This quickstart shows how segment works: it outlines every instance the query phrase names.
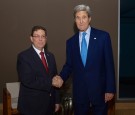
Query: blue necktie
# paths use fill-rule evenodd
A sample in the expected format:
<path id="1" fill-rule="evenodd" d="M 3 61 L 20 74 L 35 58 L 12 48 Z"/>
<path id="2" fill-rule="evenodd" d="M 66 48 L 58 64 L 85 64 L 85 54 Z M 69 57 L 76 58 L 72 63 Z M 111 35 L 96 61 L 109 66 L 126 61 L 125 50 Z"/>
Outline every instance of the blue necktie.
<path id="1" fill-rule="evenodd" d="M 87 45 L 85 37 L 86 33 L 87 32 L 83 32 L 82 35 L 81 49 L 81 56 L 84 67 L 86 63 L 87 53 Z"/>

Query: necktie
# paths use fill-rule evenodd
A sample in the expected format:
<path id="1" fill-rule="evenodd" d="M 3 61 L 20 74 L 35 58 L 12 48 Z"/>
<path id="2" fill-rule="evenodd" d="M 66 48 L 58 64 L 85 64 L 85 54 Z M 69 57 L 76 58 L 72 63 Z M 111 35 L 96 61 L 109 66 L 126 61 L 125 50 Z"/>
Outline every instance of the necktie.
<path id="1" fill-rule="evenodd" d="M 83 32 L 82 35 L 81 49 L 81 56 L 84 67 L 86 63 L 87 53 L 87 45 L 85 37 L 86 33 L 87 32 Z"/>
<path id="2" fill-rule="evenodd" d="M 44 52 L 40 52 L 42 62 L 47 72 L 49 72 L 47 64 L 44 56 Z"/>

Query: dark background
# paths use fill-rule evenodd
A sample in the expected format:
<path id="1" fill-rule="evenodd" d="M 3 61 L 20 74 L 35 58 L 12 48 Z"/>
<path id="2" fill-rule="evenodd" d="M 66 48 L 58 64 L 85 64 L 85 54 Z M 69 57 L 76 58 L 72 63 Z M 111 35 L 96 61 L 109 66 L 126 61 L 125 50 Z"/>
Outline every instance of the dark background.
<path id="1" fill-rule="evenodd" d="M 13 82 L 18 80 L 16 69 L 16 62 L 17 54 L 21 51 L 29 47 L 30 45 L 29 34 L 30 36 L 31 28 L 35 25 L 41 25 L 46 27 L 48 31 L 48 47 L 50 51 L 54 53 L 56 60 L 59 73 L 65 61 L 65 48 L 66 40 L 74 34 L 73 23 L 74 25 L 73 13 L 73 9 L 76 5 L 81 4 L 85 4 L 90 5 L 92 12 L 92 17 L 91 26 L 108 31 L 110 33 L 111 37 L 114 55 L 115 66 L 116 74 L 116 78 L 118 78 L 117 74 L 118 46 L 118 0 L 0 0 L 0 103 L 2 100 L 2 90 L 5 85 L 6 82 Z"/>
<path id="2" fill-rule="evenodd" d="M 119 0 L 121 1 L 120 4 L 120 54 L 119 52 L 120 59 L 119 64 L 120 62 L 119 71 L 119 96 L 121 99 L 125 99 L 127 98 L 131 100 L 135 100 L 135 0 L 128 0 L 130 1 L 124 0 Z"/>
<path id="3" fill-rule="evenodd" d="M 135 50 L 134 52 L 135 48 L 134 49 L 135 45 L 135 0 L 129 0 L 131 1 L 127 3 L 127 1 L 125 0 L 121 0 L 120 7 L 121 5 L 120 10 L 120 66 L 121 64 L 120 69 L 120 77 L 128 76 L 129 77 L 134 77 L 135 75 L 135 60 L 134 62 L 135 56 Z"/>

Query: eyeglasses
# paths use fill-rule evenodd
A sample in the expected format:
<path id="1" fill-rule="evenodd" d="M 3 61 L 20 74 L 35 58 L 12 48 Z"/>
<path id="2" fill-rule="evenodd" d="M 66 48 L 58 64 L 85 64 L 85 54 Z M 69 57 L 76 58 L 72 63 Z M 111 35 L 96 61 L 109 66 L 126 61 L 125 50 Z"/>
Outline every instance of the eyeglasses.
<path id="1" fill-rule="evenodd" d="M 42 36 L 37 35 L 33 36 L 31 36 L 37 39 L 41 39 L 39 38 L 43 39 L 46 39 L 46 36 Z"/>

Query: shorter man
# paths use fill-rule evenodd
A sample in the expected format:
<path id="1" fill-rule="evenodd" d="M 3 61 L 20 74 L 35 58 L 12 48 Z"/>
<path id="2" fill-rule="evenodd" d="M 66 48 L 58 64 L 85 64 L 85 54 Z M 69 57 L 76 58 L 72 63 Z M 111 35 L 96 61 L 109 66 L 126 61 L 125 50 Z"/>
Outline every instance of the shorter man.
<path id="1" fill-rule="evenodd" d="M 22 52 L 18 55 L 17 64 L 17 69 L 20 82 L 21 82 L 20 87 L 19 97 L 18 104 L 18 108 L 19 112 L 23 115 L 51 115 L 55 112 L 53 111 L 58 111 L 59 107 L 59 103 L 60 101 L 59 97 L 59 93 L 57 89 L 53 87 L 52 86 L 52 77 L 56 75 L 57 73 L 57 71 L 55 59 L 53 54 L 49 52 L 44 48 L 47 43 L 47 31 L 44 27 L 40 26 L 34 26 L 32 29 L 30 39 L 32 43 L 32 46 L 26 50 Z"/>

